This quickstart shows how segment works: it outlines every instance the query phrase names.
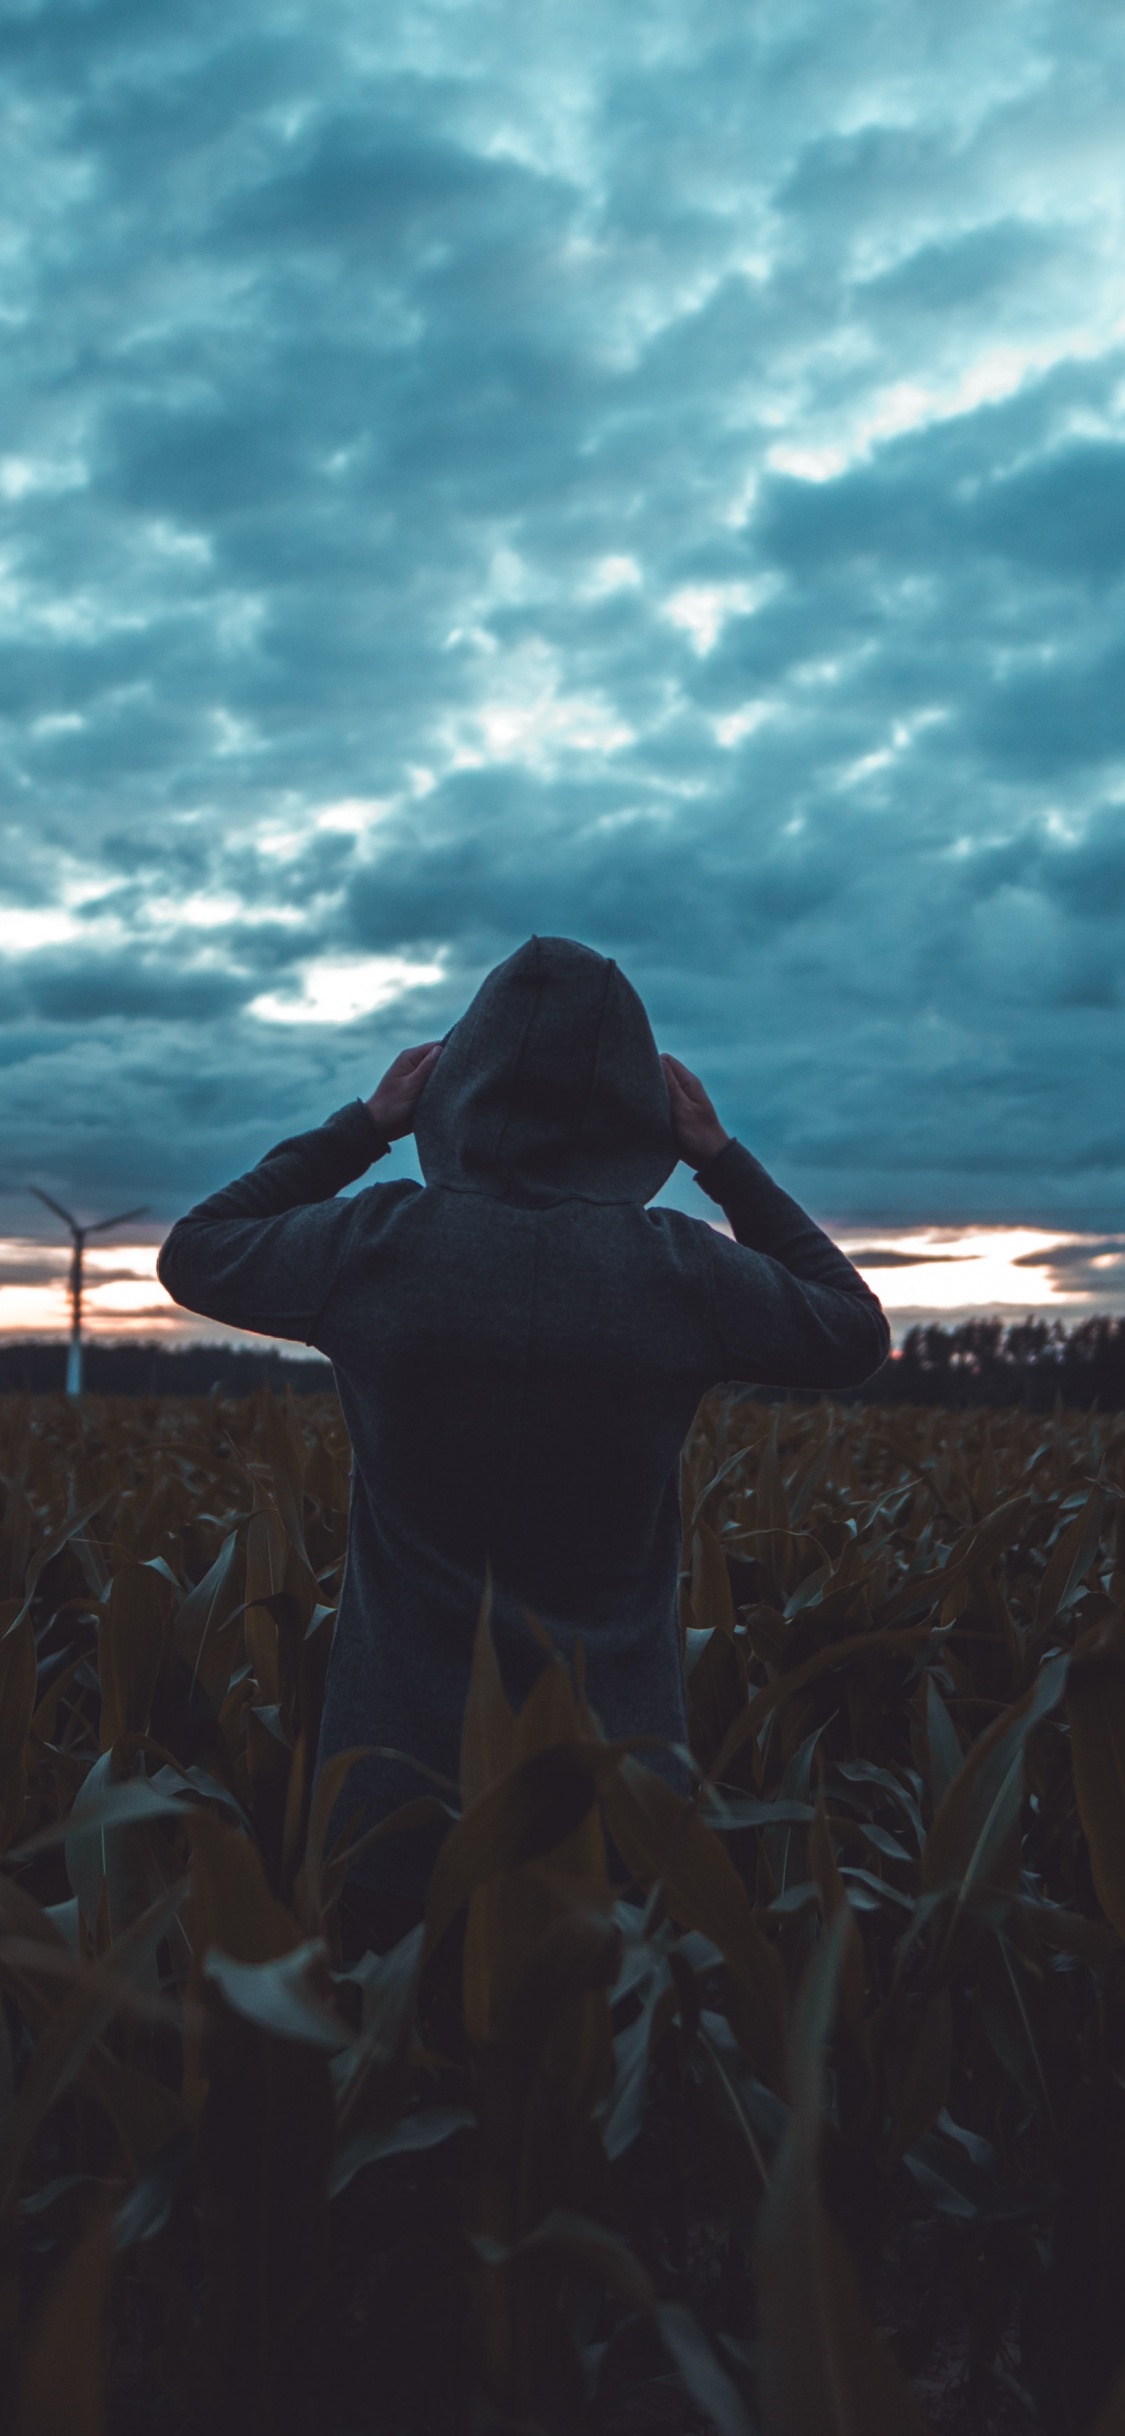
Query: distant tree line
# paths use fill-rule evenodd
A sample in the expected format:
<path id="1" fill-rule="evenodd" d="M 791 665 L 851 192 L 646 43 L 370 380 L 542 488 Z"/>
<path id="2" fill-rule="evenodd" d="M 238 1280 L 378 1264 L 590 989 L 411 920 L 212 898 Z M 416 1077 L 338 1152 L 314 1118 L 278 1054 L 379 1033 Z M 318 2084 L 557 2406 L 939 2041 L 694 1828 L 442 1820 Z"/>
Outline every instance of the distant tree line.
<path id="1" fill-rule="evenodd" d="M 837 1400 L 954 1406 L 1017 1405 L 1048 1412 L 1057 1401 L 1074 1408 L 1125 1409 L 1125 1319 L 1097 1315 L 1067 1328 L 1058 1321 L 1032 1319 L 1011 1323 L 981 1317 L 948 1327 L 935 1322 L 910 1329 L 901 1347 L 865 1385 Z M 333 1384 L 330 1364 L 318 1358 L 299 1358 L 272 1348 L 256 1351 L 224 1345 L 97 1344 L 86 1345 L 86 1391 L 102 1395 L 249 1394 L 264 1385 L 301 1393 L 322 1392 Z M 62 1341 L 14 1340 L 0 1347 L 0 1392 L 60 1393 L 65 1382 L 66 1346 Z M 771 1400 L 778 1391 L 755 1391 Z"/>
<path id="2" fill-rule="evenodd" d="M 85 1391 L 98 1395 L 204 1395 L 213 1390 L 234 1396 L 249 1394 L 267 1384 L 280 1393 L 287 1385 L 296 1393 L 323 1392 L 333 1386 L 332 1366 L 324 1359 L 293 1357 L 270 1347 L 259 1352 L 232 1345 L 200 1344 L 174 1348 L 151 1342 L 103 1344 L 87 1339 L 85 1350 Z M 0 1392 L 61 1393 L 65 1383 L 67 1345 L 62 1341 L 14 1340 L 0 1346 Z"/>
<path id="3" fill-rule="evenodd" d="M 1035 1411 L 1049 1411 L 1058 1399 L 1069 1408 L 1125 1409 L 1125 1319 L 1098 1314 L 1066 1328 L 1061 1322 L 1035 1318 L 1006 1324 L 996 1319 L 977 1318 L 949 1327 L 934 1323 L 910 1329 L 899 1351 L 860 1392 L 867 1401 L 953 1405 L 1020 1405 Z"/>

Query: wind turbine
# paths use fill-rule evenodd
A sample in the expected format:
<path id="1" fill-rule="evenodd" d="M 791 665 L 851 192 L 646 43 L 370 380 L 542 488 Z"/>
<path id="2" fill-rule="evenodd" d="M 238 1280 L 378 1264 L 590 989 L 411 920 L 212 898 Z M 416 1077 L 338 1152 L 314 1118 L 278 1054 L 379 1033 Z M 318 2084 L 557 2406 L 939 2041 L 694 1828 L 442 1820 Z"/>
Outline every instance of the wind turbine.
<path id="1" fill-rule="evenodd" d="M 80 1396 L 83 1391 L 84 1350 L 82 1332 L 83 1258 L 86 1240 L 90 1235 L 106 1230 L 147 1213 L 148 1204 L 84 1226 L 80 1225 L 71 1214 L 48 1193 L 32 1185 L 28 1189 L 65 1222 L 72 1236 L 73 1250 L 69 1279 L 71 1325 L 66 1374 L 66 1392 L 68 1396 Z"/>

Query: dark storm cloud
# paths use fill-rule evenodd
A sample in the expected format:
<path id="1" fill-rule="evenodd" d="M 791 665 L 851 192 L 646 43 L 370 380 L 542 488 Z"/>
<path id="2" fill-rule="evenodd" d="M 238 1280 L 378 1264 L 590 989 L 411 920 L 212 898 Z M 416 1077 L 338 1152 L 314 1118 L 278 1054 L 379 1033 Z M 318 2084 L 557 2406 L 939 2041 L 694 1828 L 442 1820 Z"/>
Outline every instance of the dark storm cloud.
<path id="1" fill-rule="evenodd" d="M 195 3 L 169 16 L 118 4 L 14 11 L 4 27 L 9 247 L 2 274 L 8 396 L 0 470 L 0 1103 L 5 1183 L 150 1200 L 161 1217 L 372 1080 L 396 1047 L 447 1028 L 487 967 L 532 930 L 570 932 L 619 957 L 650 1003 L 662 1042 L 700 1066 L 730 1122 L 829 1218 L 1013 1218 L 1112 1227 L 1125 1185 L 1119 1078 L 1125 931 L 1125 370 L 1113 256 L 1125 34 L 1100 8 L 948 6 L 937 46 L 923 1 L 805 12 L 644 0 L 627 22 L 564 0 L 527 12 L 417 0 L 375 15 L 341 0 L 296 15 Z"/>
<path id="2" fill-rule="evenodd" d="M 897 1270 L 922 1265 L 948 1264 L 964 1256 L 937 1252 L 927 1245 L 912 1251 L 902 1251 L 884 1247 L 849 1247 L 849 1256 L 863 1271 L 879 1269 Z"/>
<path id="3" fill-rule="evenodd" d="M 1037 1250 L 1017 1256 L 1016 1267 L 1047 1267 L 1065 1273 L 1085 1272 L 1092 1264 L 1125 1263 L 1125 1237 L 1115 1236 L 1088 1236 L 1078 1243 L 1056 1247 L 1053 1251 Z"/>
<path id="4" fill-rule="evenodd" d="M 95 1023 L 107 1017 L 190 1023 L 208 1022 L 241 1005 L 248 993 L 229 972 L 198 973 L 169 971 L 132 956 L 82 960 L 37 957 L 27 983 L 27 1002 L 34 1016 L 63 1025 Z"/>

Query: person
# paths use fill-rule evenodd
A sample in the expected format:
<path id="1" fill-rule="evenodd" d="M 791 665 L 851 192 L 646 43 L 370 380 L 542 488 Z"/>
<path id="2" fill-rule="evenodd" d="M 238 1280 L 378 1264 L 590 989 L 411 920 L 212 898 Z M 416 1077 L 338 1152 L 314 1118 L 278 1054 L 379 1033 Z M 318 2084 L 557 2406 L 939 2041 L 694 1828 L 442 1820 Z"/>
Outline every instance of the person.
<path id="1" fill-rule="evenodd" d="M 338 1808 L 369 1826 L 433 1785 L 424 1768 L 455 1782 L 472 1648 L 487 1570 L 492 1580 L 491 1621 L 504 1688 L 517 1708 L 545 1661 L 541 1628 L 569 1662 L 582 1638 L 587 1699 L 606 1734 L 660 1737 L 648 1760 L 681 1783 L 686 1724 L 677 1612 L 680 1452 L 703 1394 L 723 1381 L 829 1391 L 858 1385 L 885 1360 L 890 1335 L 880 1304 L 845 1256 L 721 1123 L 701 1082 L 675 1057 L 658 1053 L 644 1005 L 615 962 L 568 938 L 533 937 L 490 972 L 450 1033 L 398 1055 L 374 1091 L 275 1147 L 246 1175 L 197 1205 L 170 1230 L 156 1266 L 171 1299 L 218 1322 L 314 1346 L 331 1361 L 354 1454 L 346 1561 L 326 1684 L 318 1762 L 355 1745 L 379 1748 L 355 1765 Z M 434 1848 L 426 1836 L 394 1833 L 370 1845 L 347 1889 L 384 1943 L 419 1916 Z M 673 1209 L 648 1207 L 681 1158 L 727 1217 L 733 1234 Z M 337 1197 L 412 1128 L 425 1184 L 400 1178 Z"/>

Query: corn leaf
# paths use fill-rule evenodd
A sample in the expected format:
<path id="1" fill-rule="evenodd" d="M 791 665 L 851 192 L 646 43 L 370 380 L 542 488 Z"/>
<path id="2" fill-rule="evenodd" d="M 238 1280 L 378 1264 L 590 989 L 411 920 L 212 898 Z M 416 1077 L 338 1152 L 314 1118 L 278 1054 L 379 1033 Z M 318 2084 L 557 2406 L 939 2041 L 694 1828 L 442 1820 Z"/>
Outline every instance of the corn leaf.
<path id="1" fill-rule="evenodd" d="M 759 2225 L 757 2264 L 761 2350 L 760 2388 L 767 2436 L 925 2436 L 927 2423 L 918 2403 L 865 2317 L 853 2263 L 824 2207 L 818 2177 L 826 2046 L 848 1934 L 847 1914 L 839 1912 L 807 1974 L 796 2017 L 791 2064 L 793 2101 L 789 2124 L 778 2151 Z"/>

